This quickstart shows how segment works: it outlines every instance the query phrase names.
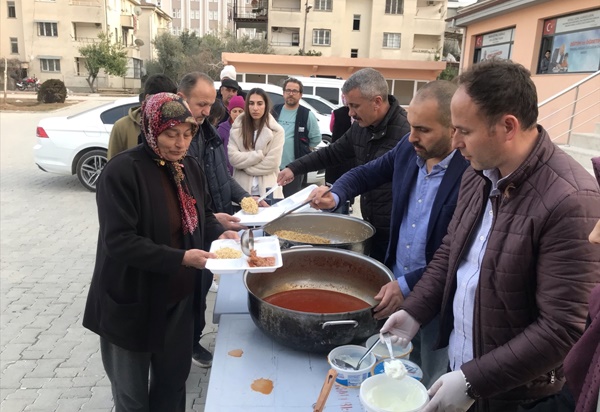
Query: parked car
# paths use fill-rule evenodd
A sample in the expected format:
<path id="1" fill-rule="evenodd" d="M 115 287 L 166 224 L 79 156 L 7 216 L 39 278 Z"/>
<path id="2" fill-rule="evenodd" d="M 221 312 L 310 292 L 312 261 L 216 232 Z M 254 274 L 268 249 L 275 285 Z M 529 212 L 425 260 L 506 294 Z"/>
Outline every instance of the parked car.
<path id="1" fill-rule="evenodd" d="M 320 114 L 327 115 L 331 115 L 332 111 L 342 106 L 333 103 L 319 96 L 313 95 L 303 95 L 303 100 L 304 100 L 317 110 L 318 110 Z"/>
<path id="2" fill-rule="evenodd" d="M 95 191 L 96 183 L 101 172 L 107 161 L 107 150 L 110 133 L 116 120 L 127 115 L 130 108 L 139 105 L 138 96 L 117 99 L 116 101 L 67 117 L 51 117 L 40 120 L 36 130 L 37 142 L 34 148 L 34 161 L 42 171 L 65 175 L 76 175 L 83 186 L 90 191 Z M 320 114 L 306 103 L 302 103 L 313 111 L 319 120 L 320 129 L 328 133 L 323 139 L 331 139 L 329 131 L 329 118 Z M 324 176 L 324 171 L 320 171 L 309 174 L 309 183 L 322 183 Z M 276 91 L 271 91 L 272 95 L 277 95 Z M 281 87 L 278 93 L 281 97 Z M 325 142 L 321 146 L 329 143 Z"/>

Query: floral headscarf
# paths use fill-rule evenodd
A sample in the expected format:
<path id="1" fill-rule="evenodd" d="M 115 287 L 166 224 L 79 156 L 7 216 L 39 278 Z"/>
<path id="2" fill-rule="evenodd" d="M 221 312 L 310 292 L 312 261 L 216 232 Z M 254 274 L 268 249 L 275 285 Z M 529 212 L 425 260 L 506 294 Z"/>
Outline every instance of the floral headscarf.
<path id="1" fill-rule="evenodd" d="M 182 159 L 173 162 L 166 160 L 160 152 L 157 142 L 158 136 L 166 130 L 182 123 L 190 123 L 192 127 L 192 132 L 194 136 L 198 129 L 198 125 L 187 104 L 180 96 L 170 93 L 159 93 L 149 97 L 142 103 L 141 129 L 147 144 L 153 152 L 153 157 L 159 167 L 167 167 L 171 173 L 175 183 L 181 212 L 183 234 L 193 233 L 198 227 L 198 216 L 196 208 L 196 201 L 193 197 L 184 177 Z"/>

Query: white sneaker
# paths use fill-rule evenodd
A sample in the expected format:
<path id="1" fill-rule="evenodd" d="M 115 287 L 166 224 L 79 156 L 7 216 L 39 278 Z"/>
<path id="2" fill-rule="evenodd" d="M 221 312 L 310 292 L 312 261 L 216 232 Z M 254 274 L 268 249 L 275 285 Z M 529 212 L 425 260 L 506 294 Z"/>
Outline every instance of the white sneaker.
<path id="1" fill-rule="evenodd" d="M 216 293 L 218 290 L 218 285 L 215 281 L 214 278 L 211 285 L 211 286 L 209 290 L 211 292 L 212 292 Z"/>

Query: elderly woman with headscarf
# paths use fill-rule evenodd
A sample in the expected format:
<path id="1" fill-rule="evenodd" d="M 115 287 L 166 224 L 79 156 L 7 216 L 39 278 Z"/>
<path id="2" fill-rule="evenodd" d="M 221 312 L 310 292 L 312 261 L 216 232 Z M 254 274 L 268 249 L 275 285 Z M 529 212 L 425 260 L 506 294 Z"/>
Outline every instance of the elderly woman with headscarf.
<path id="1" fill-rule="evenodd" d="M 204 268 L 207 258 L 216 257 L 206 251 L 210 241 L 219 238 L 237 238 L 236 232 L 225 232 L 212 213 L 203 174 L 197 162 L 185 155 L 198 126 L 187 105 L 181 97 L 166 92 L 152 96 L 143 103 L 141 124 L 143 143 L 114 157 L 105 167 L 97 183 L 97 202 L 99 221 L 99 234 L 95 267 L 84 314 L 83 325 L 99 335 L 102 360 L 111 385 L 116 411 L 185 411 L 185 382 L 189 373 L 192 350 L 193 317 L 192 310 L 195 270 Z"/>

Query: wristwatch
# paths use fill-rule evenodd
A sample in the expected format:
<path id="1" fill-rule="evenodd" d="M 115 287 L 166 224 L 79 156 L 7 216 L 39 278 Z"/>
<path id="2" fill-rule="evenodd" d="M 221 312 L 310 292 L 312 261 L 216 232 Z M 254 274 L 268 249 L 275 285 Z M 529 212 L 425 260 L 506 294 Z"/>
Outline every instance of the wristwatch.
<path id="1" fill-rule="evenodd" d="M 474 400 L 481 398 L 481 396 L 472 386 L 464 374 L 461 369 L 461 372 L 465 380 L 466 388 L 465 395 Z"/>

